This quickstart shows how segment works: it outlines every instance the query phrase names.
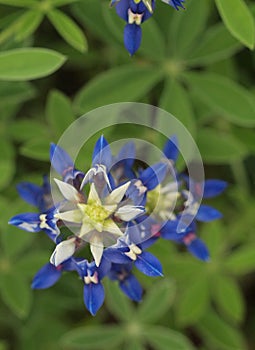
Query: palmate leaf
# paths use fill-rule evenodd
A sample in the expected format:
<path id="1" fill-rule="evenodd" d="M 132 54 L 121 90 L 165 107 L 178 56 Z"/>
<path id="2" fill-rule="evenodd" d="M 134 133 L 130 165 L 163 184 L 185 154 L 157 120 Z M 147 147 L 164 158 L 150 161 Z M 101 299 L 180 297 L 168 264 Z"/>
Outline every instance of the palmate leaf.
<path id="1" fill-rule="evenodd" d="M 243 320 L 244 316 L 245 307 L 244 300 L 242 293 L 237 283 L 234 279 L 224 276 L 216 275 L 218 276 L 214 276 L 212 286 L 213 297 L 220 311 L 229 318 L 230 321 L 239 323 Z"/>
<path id="2" fill-rule="evenodd" d="M 54 26 L 58 32 L 64 39 L 66 42 L 78 50 L 82 52 L 85 52 L 87 48 L 87 41 L 85 36 L 82 31 L 74 21 L 68 16 L 63 12 L 55 9 L 48 12 L 47 15 L 49 19 Z"/>
<path id="3" fill-rule="evenodd" d="M 165 327 L 156 326 L 154 327 L 147 327 L 144 331 L 144 335 L 145 335 L 148 342 L 157 350 L 167 350 L 171 349 L 178 350 L 194 350 L 193 346 L 191 344 L 187 338 L 185 336 L 178 332 Z"/>
<path id="4" fill-rule="evenodd" d="M 153 286 L 151 288 L 147 293 L 137 312 L 136 317 L 137 320 L 142 323 L 155 323 L 167 312 L 169 312 L 169 309 L 172 304 L 174 300 L 176 289 L 175 284 L 173 280 L 169 280 L 165 278 L 163 281 L 159 281 Z"/>
<path id="5" fill-rule="evenodd" d="M 30 80 L 39 78 L 44 77 L 51 74 L 63 65 L 66 59 L 63 55 L 55 51 L 47 49 L 41 48 L 26 48 L 22 49 L 16 49 L 8 51 L 2 52 L 0 55 L 0 80 L 11 81 L 15 81 Z"/>
<path id="6" fill-rule="evenodd" d="M 250 11 L 244 0 L 215 0 L 217 7 L 222 18 L 226 26 L 232 35 L 242 42 L 246 46 L 251 49 L 255 48 L 254 47 L 255 41 L 255 25 L 254 20 Z"/>
<path id="7" fill-rule="evenodd" d="M 119 345 L 123 341 L 125 334 L 121 328 L 117 326 L 110 326 L 103 325 L 105 326 L 95 326 L 93 327 L 89 326 L 77 328 L 67 333 L 62 337 L 61 341 L 61 345 L 67 348 L 67 349 L 71 347 L 75 349 L 100 349 L 113 348 Z"/>

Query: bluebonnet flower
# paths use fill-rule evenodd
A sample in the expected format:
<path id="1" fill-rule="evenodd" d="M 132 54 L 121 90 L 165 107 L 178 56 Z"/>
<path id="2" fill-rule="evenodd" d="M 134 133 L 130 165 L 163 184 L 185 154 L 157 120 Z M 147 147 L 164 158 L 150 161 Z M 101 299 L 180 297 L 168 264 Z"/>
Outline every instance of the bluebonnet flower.
<path id="1" fill-rule="evenodd" d="M 124 29 L 124 44 L 128 52 L 132 55 L 137 51 L 140 46 L 142 37 L 142 33 L 141 24 L 152 16 L 155 6 L 155 0 L 111 0 L 111 6 L 116 4 L 116 9 L 117 15 L 121 18 L 127 23 Z M 172 6 L 177 10 L 181 7 L 183 8 L 183 4 L 184 0 L 161 0 L 164 2 Z"/>
<path id="2" fill-rule="evenodd" d="M 64 197 L 59 203 L 53 203 L 50 185 L 46 177 L 44 177 L 43 185 L 39 186 L 26 182 L 19 184 L 17 188 L 21 197 L 39 211 L 19 214 L 10 219 L 9 223 L 29 232 L 44 232 L 55 244 L 55 248 L 48 262 L 36 274 L 32 282 L 32 289 L 43 289 L 53 286 L 63 274 L 71 271 L 78 274 L 83 284 L 83 297 L 85 306 L 91 314 L 95 315 L 104 302 L 105 295 L 102 281 L 105 277 L 117 282 L 120 288 L 133 301 L 142 301 L 142 287 L 133 273 L 134 267 L 149 277 L 163 277 L 161 262 L 147 250 L 160 239 L 166 239 L 184 245 L 193 256 L 204 261 L 209 261 L 209 251 L 197 233 L 197 221 L 209 221 L 221 218 L 221 213 L 216 209 L 205 204 L 199 205 L 204 190 L 204 198 L 212 198 L 222 193 L 227 184 L 219 180 L 207 180 L 203 182 L 197 182 L 178 172 L 176 166 L 178 155 L 178 139 L 173 135 L 164 146 L 161 159 L 156 163 L 137 170 L 135 159 L 136 152 L 134 144 L 130 142 L 123 146 L 117 155 L 113 155 L 106 139 L 102 135 L 97 141 L 94 148 L 91 167 L 85 173 L 75 168 L 74 162 L 66 151 L 57 145 L 52 144 L 50 148 L 50 157 L 52 165 L 62 179 L 54 179 L 58 189 Z M 83 249 L 88 244 L 90 248 L 89 256 L 82 257 Z M 145 6 L 145 2 L 137 1 L 136 5 Z M 178 229 L 180 222 L 184 223 L 182 230 Z M 185 225 L 185 218 L 192 219 Z M 63 235 L 62 227 L 68 228 Z M 181 2 L 172 2 L 179 7 Z M 75 254 L 79 252 L 79 257 Z"/>

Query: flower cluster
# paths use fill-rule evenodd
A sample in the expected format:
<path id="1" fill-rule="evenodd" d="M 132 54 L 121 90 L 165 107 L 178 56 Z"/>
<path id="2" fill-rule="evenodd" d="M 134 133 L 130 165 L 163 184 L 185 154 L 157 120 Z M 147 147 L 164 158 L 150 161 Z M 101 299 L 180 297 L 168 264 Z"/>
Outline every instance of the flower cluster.
<path id="1" fill-rule="evenodd" d="M 124 29 L 124 44 L 130 55 L 133 55 L 138 49 L 141 43 L 142 33 L 141 24 L 152 16 L 155 6 L 155 0 L 111 0 L 111 6 L 116 5 L 116 11 L 119 17 L 123 19 L 127 23 Z M 176 9 L 183 8 L 183 2 L 186 0 L 161 0 L 170 5 Z"/>
<path id="2" fill-rule="evenodd" d="M 38 213 L 25 213 L 14 216 L 9 223 L 29 232 L 44 232 L 56 245 L 48 263 L 39 270 L 33 279 L 32 288 L 39 289 L 48 288 L 57 282 L 63 271 L 75 271 L 82 280 L 84 287 L 84 304 L 93 316 L 104 302 L 104 288 L 101 280 L 106 277 L 118 281 L 120 289 L 132 300 L 140 301 L 142 297 L 142 287 L 133 273 L 135 267 L 147 276 L 162 276 L 162 267 L 158 259 L 146 250 L 159 239 L 171 240 L 186 246 L 189 252 L 199 259 L 205 261 L 209 260 L 209 254 L 206 246 L 196 233 L 196 221 L 210 221 L 222 217 L 219 211 L 207 205 L 198 205 L 204 188 L 204 198 L 209 198 L 220 194 L 226 188 L 226 182 L 218 180 L 208 180 L 202 183 L 194 182 L 183 174 L 178 174 L 175 164 L 178 156 L 178 142 L 175 136 L 167 141 L 162 153 L 162 159 L 151 166 L 145 166 L 142 162 L 138 163 L 135 159 L 135 145 L 131 142 L 124 145 L 117 155 L 113 156 L 107 141 L 101 136 L 95 146 L 92 159 L 92 166 L 85 174 L 76 169 L 71 157 L 59 146 L 52 144 L 50 150 L 51 164 L 62 179 L 54 179 L 59 193 L 63 198 L 58 202 L 54 203 L 49 182 L 46 176 L 41 187 L 25 181 L 18 185 L 18 192 L 23 199 L 38 209 Z M 180 227 L 184 217 L 189 224 Z M 80 257 L 84 254 L 86 258 Z"/>

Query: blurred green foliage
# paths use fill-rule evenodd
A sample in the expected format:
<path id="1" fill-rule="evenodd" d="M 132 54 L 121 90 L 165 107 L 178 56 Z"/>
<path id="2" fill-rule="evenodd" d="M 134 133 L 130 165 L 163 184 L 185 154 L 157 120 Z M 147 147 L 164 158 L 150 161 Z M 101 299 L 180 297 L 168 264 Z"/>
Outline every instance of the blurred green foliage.
<path id="1" fill-rule="evenodd" d="M 0 315 L 0 349 L 35 350 L 50 349 L 116 349 L 139 350 L 145 349 L 168 350 L 239 350 L 254 349 L 255 305 L 254 301 L 255 283 L 254 187 L 255 153 L 254 129 L 255 125 L 255 55 L 253 51 L 255 40 L 255 8 L 253 0 L 186 0 L 187 11 L 174 11 L 158 0 L 154 17 L 144 24 L 142 45 L 136 56 L 130 59 L 123 46 L 122 32 L 124 23 L 109 6 L 108 0 L 0 0 L 0 147 L 1 151 L 0 164 L 0 231 L 0 290 L 1 294 Z M 200 232 L 210 249 L 212 257 L 210 263 L 201 263 L 169 242 L 159 242 L 151 249 L 162 261 L 165 278 L 152 280 L 139 276 L 145 288 L 144 302 L 136 306 L 122 295 L 115 284 L 107 284 L 106 305 L 94 319 L 85 310 L 82 300 L 82 286 L 75 276 L 63 276 L 60 282 L 50 290 L 32 292 L 29 286 L 35 272 L 48 260 L 51 250 L 46 239 L 39 234 L 35 236 L 7 225 L 8 219 L 17 213 L 31 211 L 30 207 L 17 198 L 14 185 L 23 180 L 41 183 L 41 175 L 49 171 L 48 153 L 50 141 L 57 142 L 62 133 L 75 118 L 92 109 L 106 104 L 126 101 L 139 101 L 156 105 L 175 115 L 190 131 L 199 146 L 206 168 L 206 176 L 224 179 L 230 183 L 227 193 L 215 202 L 224 214 L 224 220 L 200 226 Z M 124 126 L 107 130 L 106 135 L 109 141 L 121 135 L 139 137 L 142 130 Z M 159 144 L 162 140 L 146 130 L 144 137 Z M 79 161 L 81 167 L 90 166 L 88 157 Z"/>

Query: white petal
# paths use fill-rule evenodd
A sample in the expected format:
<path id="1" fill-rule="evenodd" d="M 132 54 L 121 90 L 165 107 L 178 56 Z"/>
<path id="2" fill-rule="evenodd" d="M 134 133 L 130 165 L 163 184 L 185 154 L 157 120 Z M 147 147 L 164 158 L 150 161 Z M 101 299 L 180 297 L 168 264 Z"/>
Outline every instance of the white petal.
<path id="1" fill-rule="evenodd" d="M 96 203 L 101 204 L 101 201 L 96 190 L 94 183 L 92 183 L 90 187 L 90 190 L 88 198 L 88 202 L 93 201 L 98 202 Z"/>
<path id="2" fill-rule="evenodd" d="M 70 201 L 74 202 L 78 202 L 80 198 L 79 197 L 79 193 L 73 186 L 69 184 L 59 180 L 55 178 L 56 179 L 54 179 L 59 189 L 65 198 Z"/>
<path id="3" fill-rule="evenodd" d="M 72 210 L 70 211 L 63 212 L 61 213 L 55 214 L 55 218 L 60 219 L 64 221 L 70 222 L 73 223 L 81 223 L 82 221 L 82 214 L 80 210 Z"/>
<path id="4" fill-rule="evenodd" d="M 101 261 L 101 259 L 103 254 L 104 246 L 102 241 L 98 235 L 93 235 L 91 239 L 90 240 L 90 249 L 92 254 L 95 261 L 96 266 L 99 266 Z"/>
<path id="5" fill-rule="evenodd" d="M 86 238 L 85 236 L 95 228 L 89 223 L 85 223 L 83 222 L 80 232 L 79 237 L 85 240 Z"/>
<path id="6" fill-rule="evenodd" d="M 104 225 L 103 230 L 109 232 L 115 236 L 122 236 L 123 234 L 123 233 L 119 227 L 118 226 L 112 219 L 107 219 L 109 220 L 105 221 Z"/>
<path id="7" fill-rule="evenodd" d="M 96 171 L 96 169 L 94 168 L 90 168 L 92 169 L 89 169 L 87 173 L 85 175 L 81 184 L 80 189 L 82 189 L 87 182 L 95 175 Z"/>
<path id="8" fill-rule="evenodd" d="M 145 212 L 145 211 L 144 207 L 140 206 L 141 207 L 129 205 L 125 205 L 125 206 L 119 208 L 115 214 L 115 216 L 116 216 L 124 221 L 128 221 L 132 220 L 139 215 L 140 215 Z"/>
<path id="9" fill-rule="evenodd" d="M 63 241 L 57 245 L 50 259 L 50 263 L 56 266 L 60 265 L 63 262 L 68 259 L 74 254 L 75 250 L 75 245 L 76 237 Z"/>
<path id="10" fill-rule="evenodd" d="M 121 201 L 125 194 L 130 184 L 130 181 L 112 191 L 106 198 L 105 201 L 106 204 L 117 204 Z"/>

